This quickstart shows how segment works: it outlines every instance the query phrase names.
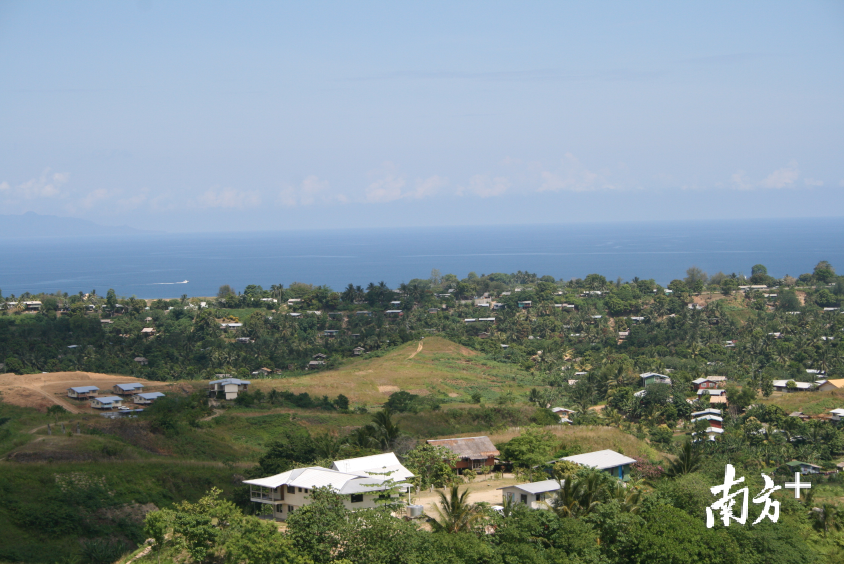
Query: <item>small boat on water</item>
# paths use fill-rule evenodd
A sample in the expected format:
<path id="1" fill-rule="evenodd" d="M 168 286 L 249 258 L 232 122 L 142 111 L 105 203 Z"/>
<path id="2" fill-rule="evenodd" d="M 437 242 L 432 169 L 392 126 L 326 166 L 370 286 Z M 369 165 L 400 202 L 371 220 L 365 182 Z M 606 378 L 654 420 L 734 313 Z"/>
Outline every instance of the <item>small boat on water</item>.
<path id="1" fill-rule="evenodd" d="M 181 282 L 176 282 L 179 284 L 186 284 L 190 281 L 187 280 L 185 280 Z"/>

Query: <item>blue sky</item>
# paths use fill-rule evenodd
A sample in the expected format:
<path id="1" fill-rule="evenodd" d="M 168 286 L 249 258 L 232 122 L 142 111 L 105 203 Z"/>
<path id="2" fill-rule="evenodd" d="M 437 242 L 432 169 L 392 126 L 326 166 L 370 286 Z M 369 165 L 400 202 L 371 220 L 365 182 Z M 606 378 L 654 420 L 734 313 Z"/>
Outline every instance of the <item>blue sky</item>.
<path id="1" fill-rule="evenodd" d="M 307 228 L 683 219 L 843 216 L 844 206 L 844 2 L 349 2 L 231 3 L 138 1 L 128 2 L 0 2 L 0 203 L 5 213 L 39 212 L 170 231 L 227 231 Z"/>

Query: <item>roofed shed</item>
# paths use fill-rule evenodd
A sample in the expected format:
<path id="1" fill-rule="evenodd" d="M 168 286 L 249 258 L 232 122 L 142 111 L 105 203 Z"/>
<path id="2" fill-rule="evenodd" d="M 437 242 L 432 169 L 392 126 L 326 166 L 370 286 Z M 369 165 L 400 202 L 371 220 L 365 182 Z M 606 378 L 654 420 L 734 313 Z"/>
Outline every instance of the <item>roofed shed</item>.
<path id="1" fill-rule="evenodd" d="M 487 436 L 481 436 L 479 437 L 472 437 L 445 439 L 429 440 L 426 442 L 433 446 L 441 446 L 447 448 L 456 454 L 459 458 L 454 468 L 460 471 L 467 468 L 472 469 L 491 469 L 495 464 L 495 458 L 501 454 Z"/>

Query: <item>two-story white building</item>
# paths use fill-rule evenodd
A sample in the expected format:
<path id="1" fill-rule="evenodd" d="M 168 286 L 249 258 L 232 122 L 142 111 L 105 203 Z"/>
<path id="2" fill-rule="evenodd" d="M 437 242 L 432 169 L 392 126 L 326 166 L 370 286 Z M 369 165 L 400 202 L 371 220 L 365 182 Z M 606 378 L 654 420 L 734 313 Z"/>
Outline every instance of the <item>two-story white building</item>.
<path id="1" fill-rule="evenodd" d="M 237 398 L 238 393 L 247 391 L 248 387 L 251 383 L 250 381 L 241 380 L 237 378 L 225 378 L 209 382 L 209 397 L 218 397 L 222 393 L 224 398 L 227 400 L 233 400 Z"/>
<path id="2" fill-rule="evenodd" d="M 400 464 L 393 453 L 334 462 L 332 469 L 313 467 L 299 468 L 269 477 L 244 481 L 250 488 L 250 499 L 254 502 L 272 505 L 273 517 L 282 522 L 298 509 L 309 504 L 311 500 L 311 492 L 318 487 L 327 487 L 342 496 L 344 505 L 351 510 L 374 508 L 386 501 L 408 492 L 411 486 L 401 480 L 414 476 Z M 362 468 L 373 461 L 374 467 Z M 339 471 L 336 467 L 347 468 L 347 471 Z"/>

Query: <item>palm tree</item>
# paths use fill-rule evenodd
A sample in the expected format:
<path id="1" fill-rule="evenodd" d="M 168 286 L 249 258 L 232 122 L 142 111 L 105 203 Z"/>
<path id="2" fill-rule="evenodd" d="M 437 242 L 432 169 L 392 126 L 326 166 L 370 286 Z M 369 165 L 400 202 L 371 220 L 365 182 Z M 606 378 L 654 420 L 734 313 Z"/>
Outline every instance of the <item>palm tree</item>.
<path id="1" fill-rule="evenodd" d="M 336 436 L 325 432 L 324 434 L 318 435 L 313 439 L 315 454 L 320 458 L 334 460 L 339 457 L 341 451 L 344 444 L 344 441 Z"/>
<path id="2" fill-rule="evenodd" d="M 377 448 L 379 445 L 377 440 L 373 435 L 374 430 L 372 426 L 368 425 L 355 429 L 348 437 L 348 441 L 351 445 L 363 448 Z"/>
<path id="3" fill-rule="evenodd" d="M 566 480 L 558 480 L 559 488 L 556 496 L 550 505 L 552 510 L 560 517 L 579 517 L 589 514 L 599 504 L 605 489 L 605 477 L 598 472 L 594 472 L 584 477 L 569 476 Z"/>
<path id="4" fill-rule="evenodd" d="M 697 471 L 702 461 L 699 453 L 693 449 L 691 441 L 686 441 L 681 450 L 676 460 L 671 461 L 665 473 L 667 477 L 676 477 Z"/>
<path id="5" fill-rule="evenodd" d="M 372 421 L 373 435 L 380 444 L 383 449 L 388 449 L 400 435 L 400 429 L 392 420 L 392 414 L 389 408 L 385 408 L 374 415 Z"/>
<path id="6" fill-rule="evenodd" d="M 619 502 L 621 510 L 628 513 L 636 514 L 641 510 L 642 493 L 639 488 L 626 485 L 619 480 L 611 492 L 611 497 Z"/>
<path id="7" fill-rule="evenodd" d="M 559 488 L 555 497 L 551 505 L 552 510 L 560 517 L 577 517 L 581 512 L 581 507 L 579 501 L 582 494 L 582 486 L 576 478 L 570 477 L 568 480 L 558 480 Z"/>
<path id="8" fill-rule="evenodd" d="M 819 508 L 812 509 L 811 517 L 814 523 L 815 528 L 822 531 L 825 539 L 828 531 L 835 531 L 841 529 L 841 524 L 839 521 L 839 509 L 835 504 L 825 503 Z"/>
<path id="9" fill-rule="evenodd" d="M 454 484 L 450 488 L 449 496 L 444 492 L 438 492 L 440 499 L 440 506 L 435 508 L 439 518 L 432 520 L 432 527 L 435 532 L 444 532 L 449 533 L 468 532 L 474 529 L 476 523 L 484 516 L 480 506 L 468 502 L 468 487 L 461 492 L 458 485 Z"/>

